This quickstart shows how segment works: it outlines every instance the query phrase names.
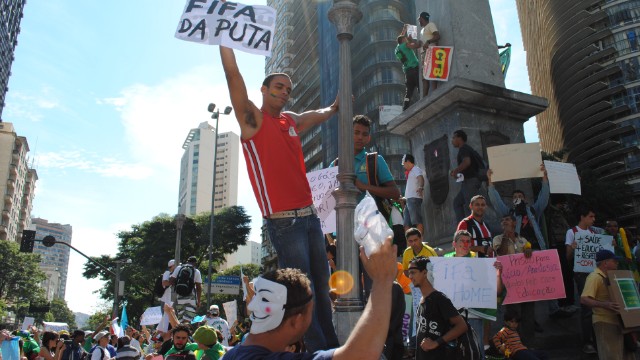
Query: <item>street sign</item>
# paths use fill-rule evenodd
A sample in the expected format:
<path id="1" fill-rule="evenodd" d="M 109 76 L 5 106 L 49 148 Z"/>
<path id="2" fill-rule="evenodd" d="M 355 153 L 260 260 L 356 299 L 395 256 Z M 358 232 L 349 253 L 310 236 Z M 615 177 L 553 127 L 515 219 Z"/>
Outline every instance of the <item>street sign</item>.
<path id="1" fill-rule="evenodd" d="M 219 276 L 215 278 L 211 284 L 211 293 L 217 294 L 221 294 L 238 295 L 241 281 L 239 276 Z M 208 282 L 205 282 L 206 286 L 208 286 Z"/>

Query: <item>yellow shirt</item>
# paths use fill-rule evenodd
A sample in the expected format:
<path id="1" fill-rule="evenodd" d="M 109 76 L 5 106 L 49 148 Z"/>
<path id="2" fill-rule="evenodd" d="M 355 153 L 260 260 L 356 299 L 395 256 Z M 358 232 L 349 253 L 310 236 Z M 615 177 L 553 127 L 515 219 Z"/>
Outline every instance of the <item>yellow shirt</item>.
<path id="1" fill-rule="evenodd" d="M 605 280 L 607 276 L 603 271 L 598 268 L 588 275 L 585 282 L 585 286 L 581 296 L 585 296 L 600 301 L 611 301 Z M 601 322 L 608 323 L 617 325 L 621 325 L 616 313 L 610 310 L 599 307 L 592 307 L 593 314 L 592 317 L 592 323 Z"/>
<path id="2" fill-rule="evenodd" d="M 422 248 L 418 254 L 414 254 L 413 248 L 409 247 L 404 251 L 403 256 L 403 269 L 408 271 L 409 264 L 411 260 L 415 257 L 422 256 L 428 258 L 432 256 L 438 256 L 434 249 L 422 242 Z"/>

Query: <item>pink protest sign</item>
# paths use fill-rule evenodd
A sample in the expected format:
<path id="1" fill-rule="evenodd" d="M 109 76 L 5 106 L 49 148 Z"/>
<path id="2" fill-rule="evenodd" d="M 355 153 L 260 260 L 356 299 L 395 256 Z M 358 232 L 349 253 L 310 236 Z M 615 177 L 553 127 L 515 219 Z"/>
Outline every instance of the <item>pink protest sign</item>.
<path id="1" fill-rule="evenodd" d="M 529 259 L 525 258 L 524 254 L 507 255 L 497 257 L 503 266 L 502 275 L 502 281 L 507 290 L 507 294 L 503 304 L 509 304 L 562 298 L 566 297 L 558 254 L 556 250 L 545 250 L 543 251 L 535 251 Z"/>

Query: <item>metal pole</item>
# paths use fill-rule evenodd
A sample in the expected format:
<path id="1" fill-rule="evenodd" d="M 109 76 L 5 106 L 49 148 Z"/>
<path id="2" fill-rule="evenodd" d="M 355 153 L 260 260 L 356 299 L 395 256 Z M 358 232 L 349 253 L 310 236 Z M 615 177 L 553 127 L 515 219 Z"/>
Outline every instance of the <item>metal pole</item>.
<path id="1" fill-rule="evenodd" d="M 217 166 L 218 135 L 220 130 L 218 130 L 220 113 L 219 108 L 213 113 L 212 117 L 216 119 L 215 128 L 214 153 L 213 170 L 212 193 L 209 236 L 208 259 L 208 273 L 207 280 L 208 278 L 207 291 L 207 310 L 211 304 L 211 294 L 212 272 L 212 263 L 213 243 L 215 220 L 214 216 L 215 194 L 216 188 Z"/>
<path id="2" fill-rule="evenodd" d="M 116 273 L 114 287 L 114 303 L 113 308 L 112 319 L 114 319 L 118 317 L 119 295 L 120 272 L 120 262 L 116 260 Z"/>

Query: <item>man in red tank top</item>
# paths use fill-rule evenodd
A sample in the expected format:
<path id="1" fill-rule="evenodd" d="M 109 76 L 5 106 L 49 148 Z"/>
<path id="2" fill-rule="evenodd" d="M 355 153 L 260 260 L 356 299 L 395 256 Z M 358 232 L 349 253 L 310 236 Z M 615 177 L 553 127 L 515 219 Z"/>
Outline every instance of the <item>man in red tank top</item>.
<path id="1" fill-rule="evenodd" d="M 262 105 L 259 109 L 248 97 L 246 87 L 237 65 L 233 50 L 220 46 L 220 53 L 233 107 L 241 130 L 242 146 L 252 187 L 266 224 L 269 236 L 278 256 L 278 268 L 297 268 L 306 273 L 311 280 L 314 293 L 316 315 L 305 335 L 305 343 L 308 350 L 313 351 L 335 348 L 339 345 L 333 325 L 328 283 L 329 273 L 326 257 L 324 236 L 314 207 L 307 179 L 299 133 L 327 120 L 338 111 L 338 99 L 329 107 L 300 114 L 282 111 L 290 96 L 292 89 L 292 83 L 288 75 L 283 73 L 270 74 L 265 79 L 261 88 Z"/>

